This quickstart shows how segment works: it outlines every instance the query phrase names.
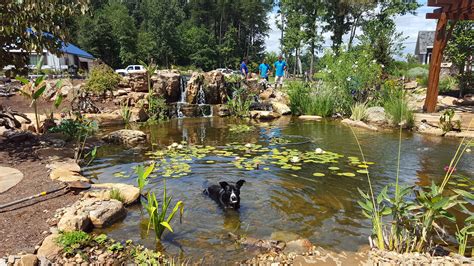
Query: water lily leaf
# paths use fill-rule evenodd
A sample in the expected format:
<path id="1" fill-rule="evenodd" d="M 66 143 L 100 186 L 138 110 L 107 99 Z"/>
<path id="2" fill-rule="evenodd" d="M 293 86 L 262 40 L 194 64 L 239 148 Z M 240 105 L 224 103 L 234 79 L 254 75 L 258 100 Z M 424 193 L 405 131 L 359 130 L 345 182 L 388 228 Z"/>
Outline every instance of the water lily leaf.
<path id="1" fill-rule="evenodd" d="M 313 173 L 313 176 L 318 177 L 322 177 L 326 175 L 323 173 Z"/>
<path id="2" fill-rule="evenodd" d="M 331 166 L 333 167 L 328 167 L 329 170 L 334 170 L 332 171 L 340 170 L 340 168 L 339 167 Z"/>
<path id="3" fill-rule="evenodd" d="M 355 172 L 362 174 L 366 174 L 369 172 L 366 170 L 358 170 Z"/>
<path id="4" fill-rule="evenodd" d="M 353 177 L 356 175 L 354 173 L 346 172 L 341 174 L 348 177 Z"/>

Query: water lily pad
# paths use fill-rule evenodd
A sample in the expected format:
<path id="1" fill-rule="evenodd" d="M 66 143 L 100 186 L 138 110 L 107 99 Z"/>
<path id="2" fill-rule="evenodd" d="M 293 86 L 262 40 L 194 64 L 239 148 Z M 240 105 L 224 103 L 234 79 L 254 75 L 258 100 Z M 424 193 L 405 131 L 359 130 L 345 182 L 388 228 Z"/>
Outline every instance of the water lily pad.
<path id="1" fill-rule="evenodd" d="M 366 174 L 369 172 L 366 170 L 357 170 L 357 173 Z"/>
<path id="2" fill-rule="evenodd" d="M 216 162 L 212 160 L 208 160 L 208 161 L 205 162 L 209 164 L 213 164 Z"/>
<path id="3" fill-rule="evenodd" d="M 323 173 L 313 173 L 313 176 L 318 177 L 322 177 L 326 175 Z"/>
<path id="4" fill-rule="evenodd" d="M 346 172 L 341 174 L 344 176 L 351 177 L 353 177 L 356 175 L 354 173 Z"/>
<path id="5" fill-rule="evenodd" d="M 262 169 L 267 171 L 271 169 L 268 167 L 265 167 Z"/>
<path id="6" fill-rule="evenodd" d="M 294 170 L 299 170 L 303 167 L 297 166 L 292 166 L 291 169 Z"/>
<path id="7" fill-rule="evenodd" d="M 328 167 L 329 170 L 334 170 L 332 171 L 340 170 L 340 168 L 339 167 L 331 166 L 333 167 Z"/>
<path id="8" fill-rule="evenodd" d="M 358 167 L 361 168 L 368 168 L 368 165 L 363 164 L 359 164 Z"/>

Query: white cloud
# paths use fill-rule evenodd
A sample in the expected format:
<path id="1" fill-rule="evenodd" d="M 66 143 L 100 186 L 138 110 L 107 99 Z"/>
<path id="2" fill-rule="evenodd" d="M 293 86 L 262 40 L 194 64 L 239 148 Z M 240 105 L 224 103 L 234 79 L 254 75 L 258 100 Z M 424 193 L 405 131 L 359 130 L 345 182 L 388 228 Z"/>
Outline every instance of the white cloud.
<path id="1" fill-rule="evenodd" d="M 407 38 L 404 43 L 405 47 L 403 51 L 404 54 L 410 53 L 414 53 L 418 32 L 418 31 L 435 30 L 436 24 L 436 20 L 428 19 L 425 18 L 425 14 L 432 11 L 434 9 L 426 6 L 426 1 L 419 1 L 423 6 L 418 8 L 415 15 L 409 14 L 395 18 L 396 27 L 399 32 L 403 32 L 403 35 Z M 280 52 L 280 42 L 281 32 L 277 27 L 275 22 L 276 20 L 274 11 L 268 16 L 270 27 L 270 31 L 265 43 L 267 51 L 271 51 Z M 331 43 L 332 43 L 330 39 L 331 33 L 329 32 L 323 32 L 324 42 L 323 47 L 330 47 Z M 347 34 L 343 39 L 343 41 L 347 42 L 349 37 Z M 358 29 L 357 34 L 361 33 Z"/>

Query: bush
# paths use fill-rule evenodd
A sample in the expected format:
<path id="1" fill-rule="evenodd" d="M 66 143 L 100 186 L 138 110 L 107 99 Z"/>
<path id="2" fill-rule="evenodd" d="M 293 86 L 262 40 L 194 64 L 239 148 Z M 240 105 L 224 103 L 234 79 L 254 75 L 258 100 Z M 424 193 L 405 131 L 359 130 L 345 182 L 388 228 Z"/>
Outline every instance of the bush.
<path id="1" fill-rule="evenodd" d="M 121 80 L 121 76 L 113 71 L 114 70 L 105 64 L 99 64 L 91 68 L 89 76 L 86 81 L 85 88 L 88 91 L 101 94 L 105 93 L 107 91 L 111 91 L 115 89 L 118 85 Z"/>
<path id="2" fill-rule="evenodd" d="M 351 119 L 357 121 L 362 121 L 366 120 L 368 115 L 367 110 L 367 104 L 365 103 L 355 103 L 351 108 Z"/>
<path id="3" fill-rule="evenodd" d="M 294 82 L 289 84 L 288 89 L 288 94 L 291 102 L 290 106 L 292 113 L 296 114 L 315 115 L 326 117 L 330 116 L 335 113 L 335 98 L 333 94 L 325 87 L 318 89 L 314 89 L 299 82 Z"/>
<path id="4" fill-rule="evenodd" d="M 439 92 L 442 93 L 443 93 L 454 90 L 458 87 L 458 83 L 457 79 L 451 76 L 445 76 L 439 80 Z"/>
<path id="5" fill-rule="evenodd" d="M 80 249 L 83 246 L 88 245 L 91 240 L 91 236 L 90 236 L 86 233 L 82 231 L 74 231 L 70 232 L 64 232 L 60 234 L 56 241 L 59 246 L 63 248 L 64 252 L 69 255 L 73 254 L 76 249 Z"/>
<path id="6" fill-rule="evenodd" d="M 344 114 L 348 114 L 355 100 L 361 102 L 366 101 L 372 91 L 380 82 L 382 70 L 382 66 L 376 62 L 372 53 L 369 49 L 361 47 L 350 51 L 343 51 L 341 50 L 337 56 L 327 51 L 321 61 L 324 68 L 318 76 L 323 82 L 325 86 L 331 90 L 333 97 L 337 99 L 335 107 L 336 111 Z"/>
<path id="7" fill-rule="evenodd" d="M 407 71 L 407 78 L 411 79 L 415 79 L 427 77 L 429 72 L 428 69 L 421 67 L 414 67 L 416 68 L 412 68 Z"/>
<path id="8" fill-rule="evenodd" d="M 412 111 L 408 105 L 408 101 L 402 86 L 397 85 L 393 82 L 388 82 L 384 84 L 384 91 L 386 94 L 383 99 L 383 106 L 387 115 L 390 119 L 393 125 L 398 125 L 403 122 L 407 128 L 413 126 L 414 122 L 414 116 Z"/>
<path id="9" fill-rule="evenodd" d="M 147 113 L 149 117 L 149 121 L 155 122 L 158 121 L 166 120 L 167 118 L 168 107 L 164 98 L 152 95 L 149 95 L 148 100 L 148 104 Z"/>
<path id="10" fill-rule="evenodd" d="M 227 104 L 231 115 L 239 117 L 244 117 L 248 116 L 250 109 L 250 107 L 253 101 L 253 95 L 249 95 L 245 90 L 244 88 L 236 88 L 233 93 L 232 97 L 228 96 L 228 100 Z"/>

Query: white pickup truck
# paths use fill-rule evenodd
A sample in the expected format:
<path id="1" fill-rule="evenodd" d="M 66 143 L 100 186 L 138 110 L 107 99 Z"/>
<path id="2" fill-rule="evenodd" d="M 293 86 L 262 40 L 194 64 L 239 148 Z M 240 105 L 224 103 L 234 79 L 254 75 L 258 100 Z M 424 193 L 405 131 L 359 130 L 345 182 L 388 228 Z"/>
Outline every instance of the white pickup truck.
<path id="1" fill-rule="evenodd" d="M 130 75 L 128 74 L 141 73 L 145 73 L 146 71 L 144 67 L 145 66 L 139 65 L 130 65 L 123 69 L 119 69 L 115 70 L 115 72 L 123 76 Z"/>

